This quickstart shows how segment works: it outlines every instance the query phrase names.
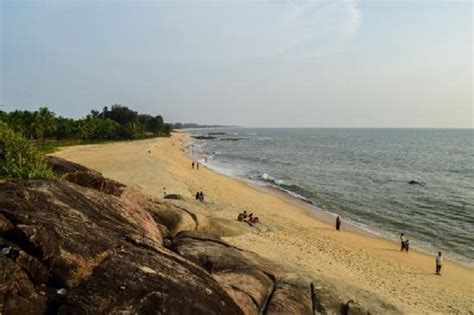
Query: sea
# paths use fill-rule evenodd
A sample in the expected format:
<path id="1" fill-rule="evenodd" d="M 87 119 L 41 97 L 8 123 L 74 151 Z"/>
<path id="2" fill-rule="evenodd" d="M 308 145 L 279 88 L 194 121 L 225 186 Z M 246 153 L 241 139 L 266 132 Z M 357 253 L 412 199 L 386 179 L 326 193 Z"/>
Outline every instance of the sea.
<path id="1" fill-rule="evenodd" d="M 410 241 L 410 247 L 435 255 L 439 251 L 449 258 L 469 266 L 474 266 L 474 129 L 374 129 L 288 128 L 282 129 L 238 128 L 188 130 L 192 135 L 203 139 L 195 139 L 189 144 L 189 152 L 196 159 L 204 161 L 207 157 L 207 166 L 221 173 L 257 184 L 271 186 L 306 202 L 313 210 L 341 216 L 344 222 L 373 234 L 397 241 L 402 231 Z"/>

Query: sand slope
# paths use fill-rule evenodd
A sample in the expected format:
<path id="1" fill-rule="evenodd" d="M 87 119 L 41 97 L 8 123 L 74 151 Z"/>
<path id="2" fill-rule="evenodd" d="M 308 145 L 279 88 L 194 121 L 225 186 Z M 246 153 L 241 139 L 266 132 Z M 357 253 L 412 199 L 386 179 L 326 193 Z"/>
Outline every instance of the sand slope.
<path id="1" fill-rule="evenodd" d="M 98 170 L 106 176 L 127 184 L 140 186 L 147 192 L 161 197 L 165 191 L 192 197 L 198 189 L 204 191 L 206 196 L 205 206 L 213 211 L 216 216 L 231 219 L 244 209 L 257 214 L 264 225 L 247 233 L 225 238 L 230 243 L 276 261 L 297 265 L 315 272 L 335 277 L 384 297 L 410 314 L 465 314 L 474 313 L 474 269 L 445 260 L 442 277 L 434 275 L 435 257 L 411 250 L 409 254 L 401 253 L 397 243 L 345 230 L 339 233 L 330 225 L 318 221 L 302 207 L 278 194 L 260 190 L 240 181 L 218 174 L 203 167 L 199 171 L 190 169 L 191 161 L 180 148 L 188 136 L 176 133 L 172 138 L 108 144 L 69 147 L 59 151 L 56 155 Z"/>

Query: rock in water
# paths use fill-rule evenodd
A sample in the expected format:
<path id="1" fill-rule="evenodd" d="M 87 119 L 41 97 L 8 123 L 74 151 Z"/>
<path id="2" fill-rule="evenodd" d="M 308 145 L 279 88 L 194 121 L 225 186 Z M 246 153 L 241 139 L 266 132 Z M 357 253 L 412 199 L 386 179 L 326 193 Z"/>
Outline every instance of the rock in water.
<path id="1" fill-rule="evenodd" d="M 415 180 L 410 180 L 408 183 L 408 184 L 413 185 L 423 185 L 423 183 Z"/>

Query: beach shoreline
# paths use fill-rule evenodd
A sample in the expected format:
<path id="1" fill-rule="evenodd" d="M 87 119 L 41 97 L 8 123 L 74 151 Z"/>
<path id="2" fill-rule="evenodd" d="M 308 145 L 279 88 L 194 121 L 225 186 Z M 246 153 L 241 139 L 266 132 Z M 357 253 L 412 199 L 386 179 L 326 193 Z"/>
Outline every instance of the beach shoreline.
<path id="1" fill-rule="evenodd" d="M 191 159 L 182 149 L 189 136 L 180 132 L 170 138 L 155 139 L 113 144 L 71 147 L 58 151 L 56 155 L 98 170 L 106 176 L 129 185 L 135 185 L 156 196 L 163 196 L 163 188 L 169 193 L 178 193 L 191 199 L 196 191 L 205 191 L 206 199 L 204 205 L 213 215 L 223 219 L 234 220 L 242 209 L 247 209 L 257 215 L 263 223 L 261 228 L 255 228 L 253 232 L 223 237 L 228 243 L 256 253 L 264 257 L 284 263 L 297 266 L 316 273 L 340 279 L 376 294 L 399 306 L 408 314 L 456 313 L 467 314 L 473 311 L 474 291 L 474 269 L 446 259 L 441 277 L 434 275 L 434 256 L 415 250 L 402 254 L 397 242 L 359 231 L 343 225 L 343 232 L 337 232 L 332 224 L 324 222 L 314 215 L 305 202 L 277 190 L 255 185 L 218 173 L 204 166 L 198 171 L 191 169 Z"/>
<path id="2" fill-rule="evenodd" d="M 232 175 L 231 171 L 225 171 L 212 164 L 212 161 L 205 163 L 203 157 L 210 153 L 204 151 L 194 152 L 196 151 L 184 150 L 190 160 L 200 161 L 202 166 L 220 175 L 228 177 L 246 183 L 250 188 L 255 189 L 263 193 L 272 194 L 295 206 L 306 210 L 310 216 L 321 222 L 334 227 L 336 218 L 338 214 L 328 211 L 317 206 L 302 196 L 298 197 L 290 192 L 275 186 L 240 176 Z M 343 229 L 350 232 L 391 242 L 395 245 L 400 245 L 396 235 L 390 235 L 386 232 L 368 228 L 364 228 L 351 221 L 346 221 L 342 216 L 343 224 Z M 192 134 L 185 130 L 179 133 L 186 136 L 185 147 L 187 148 L 191 145 L 196 145 L 200 141 L 192 138 Z M 461 266 L 470 268 L 474 267 L 474 262 L 469 262 L 457 260 L 450 256 L 445 255 L 445 259 L 449 260 L 453 263 Z M 416 246 L 412 243 L 410 247 L 410 251 L 415 251 L 428 256 L 434 256 L 435 252 L 430 253 L 430 249 Z"/>

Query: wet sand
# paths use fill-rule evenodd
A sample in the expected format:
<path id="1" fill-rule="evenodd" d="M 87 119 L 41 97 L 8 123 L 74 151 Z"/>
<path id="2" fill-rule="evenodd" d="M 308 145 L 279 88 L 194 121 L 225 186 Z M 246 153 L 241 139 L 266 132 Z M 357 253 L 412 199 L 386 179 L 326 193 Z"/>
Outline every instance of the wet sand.
<path id="1" fill-rule="evenodd" d="M 77 162 L 101 172 L 106 176 L 130 185 L 136 185 L 153 195 L 162 197 L 164 193 L 178 193 L 192 199 L 198 189 L 204 191 L 206 200 L 204 204 L 214 215 L 222 218 L 233 219 L 244 209 L 257 215 L 263 223 L 260 227 L 239 235 L 225 238 L 227 242 L 276 261 L 293 265 L 329 276 L 338 278 L 374 293 L 397 305 L 408 314 L 465 314 L 474 313 L 474 269 L 446 260 L 443 266 L 442 276 L 435 275 L 435 256 L 412 250 L 408 253 L 401 252 L 398 243 L 376 237 L 347 228 L 344 224 L 341 232 L 335 231 L 334 226 L 319 220 L 307 207 L 284 194 L 218 174 L 202 165 L 199 171 L 191 168 L 191 160 L 181 149 L 188 136 L 183 134 L 175 134 L 170 138 L 70 147 L 62 150 L 55 155 Z"/>

